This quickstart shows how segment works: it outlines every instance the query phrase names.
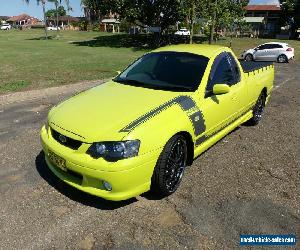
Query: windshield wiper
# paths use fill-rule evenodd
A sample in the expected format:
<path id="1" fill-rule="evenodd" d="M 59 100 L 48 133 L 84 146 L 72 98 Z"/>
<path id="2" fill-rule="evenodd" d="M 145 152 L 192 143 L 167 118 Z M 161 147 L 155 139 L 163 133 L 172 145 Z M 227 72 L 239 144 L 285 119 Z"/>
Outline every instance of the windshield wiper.
<path id="1" fill-rule="evenodd" d="M 146 85 L 146 83 L 136 80 L 132 79 L 113 79 L 115 82 L 127 84 L 131 84 L 137 86 L 142 85 Z"/>
<path id="2" fill-rule="evenodd" d="M 114 81 L 123 84 L 127 84 L 139 87 L 142 87 L 154 89 L 172 91 L 193 91 L 193 89 L 189 87 L 184 86 L 180 86 L 172 84 L 168 84 L 158 83 L 155 84 L 147 83 L 132 79 L 116 79 L 115 77 Z"/>

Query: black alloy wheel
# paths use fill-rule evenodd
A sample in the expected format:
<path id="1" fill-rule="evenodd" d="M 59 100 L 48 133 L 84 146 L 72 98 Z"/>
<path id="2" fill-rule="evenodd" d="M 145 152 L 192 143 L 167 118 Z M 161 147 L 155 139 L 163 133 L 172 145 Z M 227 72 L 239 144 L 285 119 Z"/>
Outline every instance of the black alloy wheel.
<path id="1" fill-rule="evenodd" d="M 179 186 L 181 182 L 187 163 L 187 143 L 185 137 L 181 135 L 175 135 L 168 141 L 161 154 L 156 165 L 152 178 L 151 189 L 161 196 L 165 197 L 175 192 Z"/>
<path id="2" fill-rule="evenodd" d="M 265 104 L 266 98 L 264 93 L 261 93 L 253 109 L 253 116 L 249 121 L 251 125 L 257 125 L 260 121 L 262 118 L 265 106 Z"/>
<path id="3" fill-rule="evenodd" d="M 253 55 L 249 54 L 248 53 L 245 57 L 245 61 L 253 61 Z"/>

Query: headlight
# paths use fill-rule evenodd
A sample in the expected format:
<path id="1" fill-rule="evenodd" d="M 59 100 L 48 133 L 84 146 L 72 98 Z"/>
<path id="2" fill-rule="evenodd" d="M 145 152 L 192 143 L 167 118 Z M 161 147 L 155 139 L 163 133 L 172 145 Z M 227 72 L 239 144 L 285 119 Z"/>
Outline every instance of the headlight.
<path id="1" fill-rule="evenodd" d="M 91 155 L 92 157 L 97 159 L 101 157 L 108 161 L 117 161 L 121 159 L 130 158 L 138 155 L 140 145 L 140 141 L 138 140 L 130 140 L 130 141 L 108 142 L 103 142 L 93 143 L 92 145 L 87 152 L 87 153 Z"/>

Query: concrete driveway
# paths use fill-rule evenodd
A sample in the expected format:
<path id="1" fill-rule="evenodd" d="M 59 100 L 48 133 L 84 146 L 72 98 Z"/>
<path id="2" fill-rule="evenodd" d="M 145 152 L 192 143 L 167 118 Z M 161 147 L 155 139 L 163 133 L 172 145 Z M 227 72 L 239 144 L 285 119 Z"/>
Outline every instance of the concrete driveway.
<path id="1" fill-rule="evenodd" d="M 39 138 L 39 130 L 46 118 L 47 113 L 53 105 L 81 90 L 96 84 L 80 85 L 28 92 L 6 96 L 0 96 L 0 229 L 0 249 L 229 249 L 238 248 L 240 234 L 252 234 L 259 233 L 274 234 L 279 233 L 300 235 L 300 73 L 300 61 L 295 61 L 288 64 L 275 64 L 276 72 L 276 86 L 262 122 L 256 127 L 242 126 L 230 134 L 198 158 L 187 170 L 180 188 L 175 194 L 167 198 L 160 200 L 149 193 L 125 202 L 109 202 L 78 191 L 64 184 L 51 174 L 45 164 Z"/>

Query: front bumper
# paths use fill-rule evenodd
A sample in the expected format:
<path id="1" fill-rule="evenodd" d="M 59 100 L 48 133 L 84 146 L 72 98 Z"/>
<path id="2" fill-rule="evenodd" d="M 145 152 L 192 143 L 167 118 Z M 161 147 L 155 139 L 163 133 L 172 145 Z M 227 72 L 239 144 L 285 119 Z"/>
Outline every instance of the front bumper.
<path id="1" fill-rule="evenodd" d="M 85 151 L 71 149 L 62 145 L 52 138 L 50 131 L 46 131 L 44 126 L 41 130 L 41 140 L 45 156 L 46 163 L 50 169 L 55 175 L 66 183 L 84 192 L 110 200 L 118 201 L 119 200 L 125 200 L 139 195 L 149 190 L 150 188 L 152 174 L 157 160 L 162 149 L 155 150 L 146 154 L 131 158 L 117 161 L 113 163 L 107 162 L 103 159 L 94 159 L 85 153 Z M 51 162 L 48 156 L 49 150 L 65 160 L 67 171 L 63 171 Z M 109 182 L 112 187 L 111 191 L 106 190 L 103 184 L 103 181 Z"/>

